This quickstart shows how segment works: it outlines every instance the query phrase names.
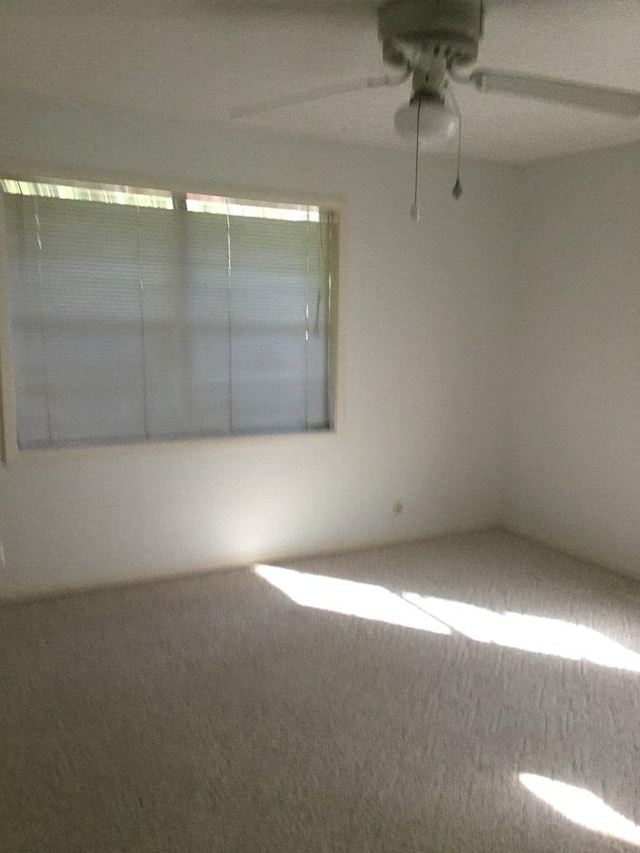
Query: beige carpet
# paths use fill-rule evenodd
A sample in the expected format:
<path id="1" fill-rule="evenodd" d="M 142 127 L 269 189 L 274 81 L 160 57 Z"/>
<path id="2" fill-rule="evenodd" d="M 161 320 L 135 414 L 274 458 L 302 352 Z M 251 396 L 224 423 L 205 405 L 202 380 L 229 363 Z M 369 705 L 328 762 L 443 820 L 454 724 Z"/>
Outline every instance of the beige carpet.
<path id="1" fill-rule="evenodd" d="M 0 759 L 2 766 L 0 849 L 3 853 L 193 853 L 387 851 L 526 853 L 587 853 L 635 849 L 632 822 L 640 823 L 640 656 L 640 585 L 501 532 L 458 536 L 301 563 L 287 568 L 357 582 L 363 586 L 310 580 L 290 571 L 258 576 L 250 569 L 0 607 Z M 569 817 L 521 782 L 520 772 L 589 790 L 592 801 L 577 800 Z M 576 823 L 577 816 L 595 824 L 606 807 L 621 815 L 617 829 L 629 842 L 618 841 Z"/>

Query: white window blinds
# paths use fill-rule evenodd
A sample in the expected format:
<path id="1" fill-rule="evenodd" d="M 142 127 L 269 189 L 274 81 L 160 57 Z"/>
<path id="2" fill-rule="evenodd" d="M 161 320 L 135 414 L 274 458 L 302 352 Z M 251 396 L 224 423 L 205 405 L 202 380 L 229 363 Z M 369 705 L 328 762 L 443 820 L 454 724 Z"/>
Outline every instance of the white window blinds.
<path id="1" fill-rule="evenodd" d="M 108 443 L 211 435 L 318 430 L 329 428 L 330 368 L 331 214 L 315 208 L 271 205 L 120 188 L 74 187 L 3 181 L 19 447 L 23 448 Z"/>

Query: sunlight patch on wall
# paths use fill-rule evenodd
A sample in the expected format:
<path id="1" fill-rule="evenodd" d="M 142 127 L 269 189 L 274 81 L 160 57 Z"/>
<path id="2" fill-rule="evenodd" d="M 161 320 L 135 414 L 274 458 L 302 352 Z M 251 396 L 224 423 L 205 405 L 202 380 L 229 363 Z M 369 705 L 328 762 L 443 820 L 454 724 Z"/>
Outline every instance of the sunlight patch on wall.
<path id="1" fill-rule="evenodd" d="M 270 565 L 255 565 L 254 570 L 258 575 L 283 592 L 292 600 L 300 605 L 416 629 L 442 634 L 450 634 L 451 630 L 440 622 L 383 587 L 336 578 L 309 574 Z"/>
<path id="2" fill-rule="evenodd" d="M 588 829 L 628 843 L 640 846 L 640 827 L 611 808 L 604 801 L 588 790 L 534 774 L 522 773 L 518 776 L 522 784 L 536 796 L 551 806 L 559 813 L 572 822 Z"/>
<path id="3" fill-rule="evenodd" d="M 561 620 L 511 612 L 500 613 L 465 603 L 405 593 L 404 598 L 427 613 L 442 621 L 458 632 L 476 641 L 574 660 L 585 660 L 603 666 L 640 672 L 640 656 L 593 629 Z"/>

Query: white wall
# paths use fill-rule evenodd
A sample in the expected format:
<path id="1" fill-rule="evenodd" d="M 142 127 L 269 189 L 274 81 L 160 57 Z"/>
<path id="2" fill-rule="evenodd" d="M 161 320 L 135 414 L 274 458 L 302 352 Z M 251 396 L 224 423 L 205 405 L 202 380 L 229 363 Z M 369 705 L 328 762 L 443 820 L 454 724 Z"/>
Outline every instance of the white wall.
<path id="1" fill-rule="evenodd" d="M 514 371 L 512 377 L 512 434 L 509 448 L 508 497 L 504 512 L 505 521 L 518 530 L 623 571 L 640 576 L 640 145 L 532 165 L 524 170 L 521 201 L 521 249 L 517 321 L 514 330 Z"/>
<path id="2" fill-rule="evenodd" d="M 8 566 L 0 575 L 0 594 L 110 581 L 428 535 L 440 531 L 490 525 L 499 519 L 503 481 L 505 345 L 514 276 L 514 171 L 504 165 L 470 164 L 465 173 L 466 197 L 456 205 L 449 196 L 454 176 L 450 159 L 425 159 L 422 182 L 425 216 L 417 227 L 406 215 L 412 192 L 412 154 L 188 126 L 154 118 L 97 112 L 89 106 L 72 110 L 61 104 L 16 99 L 0 102 L 0 168 L 56 175 L 56 169 L 129 176 L 162 186 L 163 181 L 253 191 L 270 189 L 344 198 L 347 204 L 346 271 L 342 283 L 342 356 L 344 419 L 338 435 L 226 440 L 184 444 L 39 453 L 0 470 L 0 531 Z M 405 503 L 402 516 L 391 513 L 396 499 Z"/>

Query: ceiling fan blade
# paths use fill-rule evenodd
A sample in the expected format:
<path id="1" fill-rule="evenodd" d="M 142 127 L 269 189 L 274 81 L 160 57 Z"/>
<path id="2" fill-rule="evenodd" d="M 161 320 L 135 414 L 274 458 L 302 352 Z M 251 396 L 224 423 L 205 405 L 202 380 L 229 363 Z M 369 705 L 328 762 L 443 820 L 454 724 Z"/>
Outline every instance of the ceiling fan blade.
<path id="1" fill-rule="evenodd" d="M 231 119 L 244 118 L 290 106 L 313 101 L 336 95 L 376 88 L 398 85 L 405 82 L 411 73 L 407 72 L 400 77 L 394 77 L 390 75 L 374 76 L 363 78 L 346 82 L 318 87 L 309 90 L 259 102 L 255 104 L 231 109 L 228 114 Z"/>
<path id="2" fill-rule="evenodd" d="M 473 71 L 468 79 L 479 91 L 502 93 L 545 100 L 551 102 L 627 117 L 640 117 L 640 93 L 612 88 L 602 87 L 530 75 L 486 69 L 478 69 Z"/>

